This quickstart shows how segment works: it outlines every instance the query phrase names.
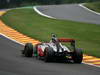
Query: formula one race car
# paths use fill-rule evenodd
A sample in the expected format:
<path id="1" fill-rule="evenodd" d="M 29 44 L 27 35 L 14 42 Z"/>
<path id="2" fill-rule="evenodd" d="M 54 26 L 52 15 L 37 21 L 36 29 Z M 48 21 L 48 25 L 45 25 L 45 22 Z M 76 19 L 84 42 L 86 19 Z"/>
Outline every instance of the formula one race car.
<path id="1" fill-rule="evenodd" d="M 58 60 L 68 60 L 66 59 L 70 60 L 69 59 L 73 61 L 75 63 L 81 63 L 83 58 L 83 54 L 82 49 L 78 48 L 76 48 L 75 44 L 75 40 L 73 39 L 64 38 L 60 38 L 58 39 L 55 34 L 52 34 L 52 38 L 49 43 L 41 43 L 37 44 L 34 46 L 30 43 L 26 43 L 25 46 L 24 50 L 22 52 L 23 55 L 27 57 L 32 57 L 33 56 L 40 59 L 41 58 L 46 62 L 48 62 Z M 66 44 L 64 45 L 61 44 L 65 42 L 66 43 L 70 42 L 68 43 L 70 43 L 70 47 L 67 47 Z"/>

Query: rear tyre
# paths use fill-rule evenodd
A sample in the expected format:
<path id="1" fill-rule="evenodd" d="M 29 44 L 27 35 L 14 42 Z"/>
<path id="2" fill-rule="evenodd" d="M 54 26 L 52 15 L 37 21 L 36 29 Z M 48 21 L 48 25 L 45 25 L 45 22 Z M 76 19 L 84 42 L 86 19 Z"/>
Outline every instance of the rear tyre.
<path id="1" fill-rule="evenodd" d="M 81 63 L 83 59 L 83 54 L 82 49 L 76 48 L 78 49 L 75 49 L 72 55 L 72 59 L 74 62 L 75 63 Z"/>
<path id="2" fill-rule="evenodd" d="M 25 56 L 26 57 L 32 57 L 33 51 L 33 45 L 30 43 L 26 43 L 24 49 L 23 53 Z"/>
<path id="3" fill-rule="evenodd" d="M 48 47 L 46 49 L 45 47 L 44 56 L 44 60 L 45 62 L 49 62 L 53 61 L 54 52 L 52 48 Z"/>

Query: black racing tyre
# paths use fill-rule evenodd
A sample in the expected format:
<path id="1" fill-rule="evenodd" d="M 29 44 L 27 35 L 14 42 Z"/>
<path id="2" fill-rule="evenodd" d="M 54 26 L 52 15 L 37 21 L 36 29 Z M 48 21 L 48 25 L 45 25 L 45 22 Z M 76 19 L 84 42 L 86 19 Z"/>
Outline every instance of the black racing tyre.
<path id="1" fill-rule="evenodd" d="M 82 49 L 76 48 L 78 49 L 75 49 L 72 55 L 72 59 L 74 62 L 75 63 L 81 63 L 83 59 L 83 53 Z"/>
<path id="2" fill-rule="evenodd" d="M 33 51 L 33 45 L 30 43 L 26 43 L 24 49 L 24 53 L 25 57 L 32 57 Z"/>
<path id="3" fill-rule="evenodd" d="M 54 51 L 53 50 L 51 47 L 46 47 L 44 51 L 44 61 L 46 62 L 50 62 L 54 60 L 52 59 L 54 55 Z"/>

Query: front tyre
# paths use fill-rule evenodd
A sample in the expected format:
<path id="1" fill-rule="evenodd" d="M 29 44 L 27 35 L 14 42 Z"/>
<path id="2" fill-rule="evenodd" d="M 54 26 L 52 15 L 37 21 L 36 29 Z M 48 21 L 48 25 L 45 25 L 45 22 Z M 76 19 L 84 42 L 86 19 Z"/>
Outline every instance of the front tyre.
<path id="1" fill-rule="evenodd" d="M 72 55 L 72 59 L 74 62 L 75 63 L 81 63 L 83 59 L 83 53 L 82 49 L 76 48 L 73 53 Z"/>
<path id="2" fill-rule="evenodd" d="M 23 52 L 26 58 L 27 57 L 32 57 L 33 51 L 33 45 L 30 43 L 26 43 L 24 48 L 24 52 Z"/>

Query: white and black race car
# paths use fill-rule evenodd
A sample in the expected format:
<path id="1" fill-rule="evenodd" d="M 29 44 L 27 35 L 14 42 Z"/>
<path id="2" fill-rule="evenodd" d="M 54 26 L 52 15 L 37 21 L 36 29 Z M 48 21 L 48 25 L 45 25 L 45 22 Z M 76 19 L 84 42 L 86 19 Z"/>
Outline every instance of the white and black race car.
<path id="1" fill-rule="evenodd" d="M 75 40 L 73 39 L 63 38 L 59 38 L 59 39 L 55 36 L 57 35 L 52 34 L 52 38 L 49 43 L 41 43 L 37 44 L 34 46 L 30 43 L 26 43 L 23 51 L 22 52 L 23 55 L 27 57 L 32 57 L 33 56 L 38 58 L 42 58 L 45 62 L 55 61 L 56 60 L 70 60 L 74 62 L 75 63 L 81 63 L 83 59 L 83 54 L 82 49 L 78 48 L 76 48 L 75 44 Z M 70 43 L 70 47 L 66 46 L 66 44 L 61 44 L 63 43 Z"/>

